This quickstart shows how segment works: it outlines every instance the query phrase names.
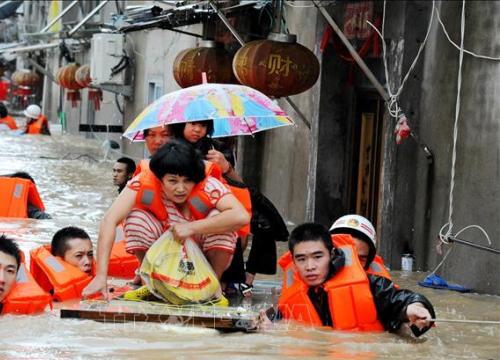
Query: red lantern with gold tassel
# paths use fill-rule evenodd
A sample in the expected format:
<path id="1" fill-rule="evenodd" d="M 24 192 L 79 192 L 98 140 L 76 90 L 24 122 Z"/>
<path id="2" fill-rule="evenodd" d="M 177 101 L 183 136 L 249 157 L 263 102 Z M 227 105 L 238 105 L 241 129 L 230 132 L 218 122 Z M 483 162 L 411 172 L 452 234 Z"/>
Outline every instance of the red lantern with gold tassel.
<path id="1" fill-rule="evenodd" d="M 173 69 L 173 74 L 176 81 L 182 88 L 202 84 L 202 73 L 205 72 L 209 83 L 238 83 L 233 73 L 232 66 L 232 55 L 221 46 L 218 46 L 216 42 L 207 40 L 202 42 L 198 48 L 187 49 L 180 52 L 174 60 Z"/>
<path id="2" fill-rule="evenodd" d="M 102 100 L 102 92 L 100 89 L 90 88 L 91 81 L 90 72 L 90 65 L 84 65 L 79 67 L 75 74 L 75 79 L 77 83 L 84 87 L 88 88 L 88 100 L 94 103 L 94 108 L 96 111 L 100 110 L 100 103 Z"/>
<path id="3" fill-rule="evenodd" d="M 33 88 L 40 82 L 40 77 L 34 72 L 27 69 L 21 69 L 14 72 L 11 77 L 11 81 L 14 86 L 18 88 L 14 90 L 14 95 L 21 96 L 27 96 L 33 94 Z"/>
<path id="4" fill-rule="evenodd" d="M 319 62 L 313 52 L 296 42 L 296 36 L 291 34 L 271 33 L 266 40 L 251 41 L 237 51 L 233 60 L 233 71 L 240 83 L 254 88 L 269 96 L 278 97 L 294 95 L 305 91 L 315 84 L 319 76 Z"/>
<path id="5" fill-rule="evenodd" d="M 80 95 L 79 90 L 83 88 L 75 79 L 75 75 L 80 65 L 73 63 L 62 67 L 58 70 L 57 74 L 57 78 L 60 86 L 68 90 L 66 99 L 72 102 L 72 107 L 76 107 L 77 103 L 80 99 Z"/>

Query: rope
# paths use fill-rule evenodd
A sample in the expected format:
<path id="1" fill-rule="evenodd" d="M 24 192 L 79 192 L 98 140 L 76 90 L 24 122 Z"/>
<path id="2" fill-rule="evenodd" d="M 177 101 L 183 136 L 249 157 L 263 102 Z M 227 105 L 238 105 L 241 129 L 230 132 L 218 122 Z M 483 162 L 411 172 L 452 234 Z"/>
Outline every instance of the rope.
<path id="1" fill-rule="evenodd" d="M 449 319 L 433 318 L 435 319 L 431 319 L 428 321 L 439 322 L 460 323 L 476 324 L 489 325 L 500 325 L 500 321 L 482 320 L 478 320 L 458 319 Z"/>
<path id="2" fill-rule="evenodd" d="M 453 226 L 453 192 L 455 184 L 456 152 L 457 153 L 458 124 L 460 112 L 461 87 L 462 79 L 463 55 L 464 54 L 463 49 L 465 29 L 465 0 L 463 0 L 462 4 L 461 27 L 461 38 L 459 58 L 459 64 L 457 82 L 457 93 L 455 113 L 454 127 L 453 134 L 453 141 L 452 160 L 450 182 L 449 203 L 448 230 L 446 234 L 446 237 L 452 234 Z"/>
<path id="3" fill-rule="evenodd" d="M 426 34 L 424 39 L 420 46 L 416 55 L 401 83 L 395 93 L 392 92 L 391 88 L 387 62 L 387 53 L 386 44 L 384 38 L 385 26 L 386 0 L 384 0 L 383 9 L 382 26 L 381 33 L 371 22 L 367 21 L 367 22 L 379 36 L 382 42 L 383 58 L 383 62 L 386 80 L 386 87 L 390 99 L 386 103 L 389 114 L 394 118 L 398 119 L 401 109 L 398 104 L 398 99 L 411 73 L 414 69 L 428 39 L 432 25 L 434 16 L 435 4 L 434 0 Z"/>
<path id="4" fill-rule="evenodd" d="M 462 1 L 461 24 L 461 37 L 459 59 L 459 66 L 457 80 L 457 96 L 455 112 L 455 117 L 453 135 L 453 142 L 452 159 L 450 179 L 449 208 L 448 222 L 442 226 L 439 232 L 439 239 L 442 244 L 449 244 L 448 237 L 452 234 L 453 228 L 453 194 L 455 183 L 455 173 L 457 148 L 458 130 L 458 123 L 460 112 L 460 107 L 462 76 L 463 58 L 464 50 L 463 46 L 464 42 L 465 28 L 465 0 Z M 489 245 L 491 246 L 491 241 L 487 232 L 480 225 L 470 225 L 463 228 L 454 235 L 457 236 L 468 229 L 475 228 L 479 229 L 484 235 Z M 455 244 L 453 243 L 448 250 L 441 261 L 432 272 L 433 275 L 443 264 L 453 249 Z"/>
<path id="5" fill-rule="evenodd" d="M 449 42 L 460 51 L 461 50 L 465 53 L 466 53 L 474 57 L 479 58 L 491 60 L 498 61 L 500 60 L 500 57 L 492 57 L 475 53 L 464 48 L 459 47 L 451 38 L 448 33 L 444 24 L 441 19 L 440 14 L 436 6 L 434 5 L 435 8 L 438 21 L 441 26 L 442 29 Z"/>

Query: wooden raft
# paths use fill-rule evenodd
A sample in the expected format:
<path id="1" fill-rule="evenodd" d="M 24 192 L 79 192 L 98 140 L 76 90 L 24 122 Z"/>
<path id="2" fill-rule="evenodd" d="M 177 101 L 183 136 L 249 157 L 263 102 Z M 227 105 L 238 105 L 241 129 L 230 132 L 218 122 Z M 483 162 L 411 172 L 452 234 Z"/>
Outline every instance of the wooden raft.
<path id="1" fill-rule="evenodd" d="M 154 322 L 168 324 L 173 324 L 187 326 L 198 326 L 228 331 L 250 331 L 255 330 L 258 313 L 247 309 L 230 307 L 204 306 L 200 305 L 178 306 L 161 303 L 149 302 L 140 302 L 120 300 L 112 300 L 108 302 L 96 300 L 88 300 L 66 307 L 61 308 L 60 318 L 87 319 L 109 323 L 136 322 Z"/>

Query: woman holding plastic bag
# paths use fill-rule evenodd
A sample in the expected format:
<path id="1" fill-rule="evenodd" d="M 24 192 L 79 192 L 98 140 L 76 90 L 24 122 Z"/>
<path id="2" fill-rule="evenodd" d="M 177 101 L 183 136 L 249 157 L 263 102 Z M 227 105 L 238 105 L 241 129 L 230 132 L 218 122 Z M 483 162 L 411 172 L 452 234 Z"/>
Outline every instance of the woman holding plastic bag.
<path id="1" fill-rule="evenodd" d="M 151 159 L 149 169 L 145 169 L 131 180 L 103 217 L 100 226 L 97 248 L 97 275 L 83 291 L 84 297 L 101 291 L 107 297 L 107 271 L 109 258 L 115 235 L 115 228 L 126 216 L 134 217 L 137 223 L 137 232 L 148 232 L 146 238 L 158 239 L 165 230 L 171 230 L 173 239 L 182 244 L 187 239 L 192 239 L 204 253 L 218 280 L 230 263 L 236 242 L 235 232 L 250 221 L 248 214 L 240 203 L 223 184 L 212 176 L 206 176 L 204 162 L 192 147 L 184 143 L 172 140 L 160 148 Z M 154 241 L 140 245 L 149 248 Z"/>

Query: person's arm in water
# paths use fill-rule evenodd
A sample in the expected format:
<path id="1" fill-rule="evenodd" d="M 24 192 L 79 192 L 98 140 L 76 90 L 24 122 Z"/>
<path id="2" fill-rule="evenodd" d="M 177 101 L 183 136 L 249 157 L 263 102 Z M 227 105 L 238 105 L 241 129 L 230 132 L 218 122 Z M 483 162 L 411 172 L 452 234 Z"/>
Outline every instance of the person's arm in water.
<path id="1" fill-rule="evenodd" d="M 386 330 L 394 331 L 398 329 L 404 322 L 408 322 L 412 325 L 411 328 L 415 336 L 419 336 L 426 332 L 432 325 L 431 318 L 435 318 L 434 308 L 428 299 L 422 295 L 406 289 L 396 289 L 393 282 L 383 277 L 373 275 L 369 275 L 370 286 L 374 299 L 377 310 L 378 318 Z"/>
<path id="2" fill-rule="evenodd" d="M 121 193 L 107 211 L 100 223 L 97 247 L 97 272 L 95 277 L 83 291 L 81 296 L 85 297 L 101 291 L 106 298 L 107 296 L 107 273 L 109 260 L 115 237 L 116 228 L 119 224 L 130 212 L 134 206 L 137 192 L 127 187 Z"/>
<path id="3" fill-rule="evenodd" d="M 222 233 L 237 230 L 249 223 L 250 219 L 249 215 L 239 201 L 230 193 L 219 199 L 215 207 L 220 213 L 214 216 L 192 222 L 176 224 L 171 229 L 175 239 L 182 242 L 186 239 L 195 235 L 212 234 Z"/>
<path id="4" fill-rule="evenodd" d="M 28 204 L 28 216 L 29 218 L 38 219 L 52 219 L 52 218 L 49 214 L 38 208 L 30 204 Z"/>
<path id="5" fill-rule="evenodd" d="M 46 123 L 44 123 L 41 130 L 41 134 L 46 135 L 51 135 L 48 124 Z"/>

